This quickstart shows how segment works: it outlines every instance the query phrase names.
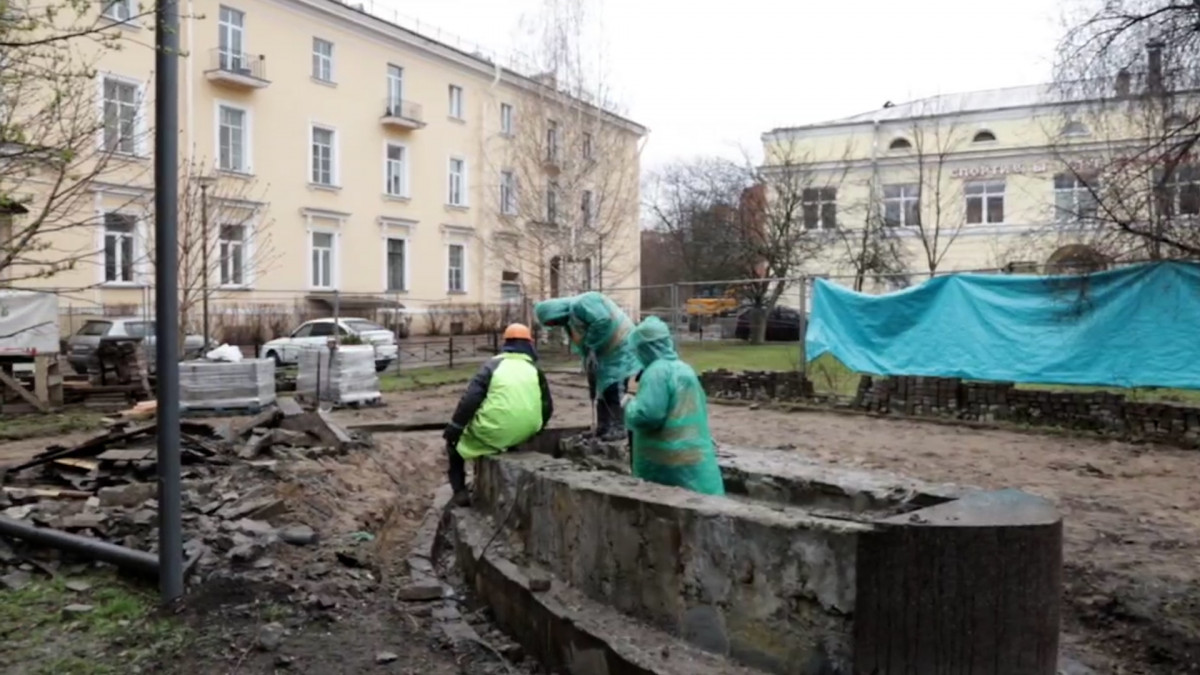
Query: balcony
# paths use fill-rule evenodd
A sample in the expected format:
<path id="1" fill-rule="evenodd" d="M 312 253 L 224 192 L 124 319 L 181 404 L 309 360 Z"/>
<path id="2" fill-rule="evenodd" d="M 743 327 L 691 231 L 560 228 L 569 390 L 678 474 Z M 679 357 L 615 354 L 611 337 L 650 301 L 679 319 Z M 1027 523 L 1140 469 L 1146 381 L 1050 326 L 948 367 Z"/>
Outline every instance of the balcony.
<path id="1" fill-rule="evenodd" d="M 381 118 L 382 125 L 407 130 L 419 129 L 427 125 L 423 120 L 423 113 L 420 105 L 409 101 L 387 98 L 384 102 L 384 112 Z"/>
<path id="2" fill-rule="evenodd" d="M 210 52 L 210 69 L 205 71 L 206 78 L 212 82 L 240 89 L 259 89 L 267 87 L 270 83 L 265 76 L 265 57 L 261 55 L 256 55 L 234 52 L 218 48 Z"/>

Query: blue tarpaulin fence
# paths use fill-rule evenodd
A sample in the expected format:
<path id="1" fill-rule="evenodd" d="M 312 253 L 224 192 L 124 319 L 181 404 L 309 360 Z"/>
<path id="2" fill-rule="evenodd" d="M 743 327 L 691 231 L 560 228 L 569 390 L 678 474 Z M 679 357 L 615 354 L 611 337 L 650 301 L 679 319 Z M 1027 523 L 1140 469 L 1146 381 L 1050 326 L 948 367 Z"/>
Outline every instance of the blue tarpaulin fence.
<path id="1" fill-rule="evenodd" d="M 1026 383 L 1133 387 L 1148 386 L 1200 389 L 1200 264 L 1166 261 L 1080 276 L 1044 276 L 961 274 L 936 277 L 914 287 L 877 297 L 858 293 L 821 279 L 816 281 L 806 343 L 809 361 L 829 353 L 853 371 L 881 375 L 915 375 Z"/>

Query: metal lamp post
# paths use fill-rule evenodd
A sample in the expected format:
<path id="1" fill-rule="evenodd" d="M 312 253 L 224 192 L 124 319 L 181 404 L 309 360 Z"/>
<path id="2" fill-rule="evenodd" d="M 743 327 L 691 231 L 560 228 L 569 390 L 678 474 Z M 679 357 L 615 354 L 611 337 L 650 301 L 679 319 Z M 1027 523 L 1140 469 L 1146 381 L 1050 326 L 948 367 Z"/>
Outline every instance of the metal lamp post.
<path id="1" fill-rule="evenodd" d="M 216 183 L 216 178 L 212 176 L 200 176 L 197 180 L 201 193 L 201 220 L 202 252 L 202 325 L 204 349 L 208 349 L 210 336 L 209 331 L 209 255 L 209 225 L 207 205 L 207 190 Z"/>

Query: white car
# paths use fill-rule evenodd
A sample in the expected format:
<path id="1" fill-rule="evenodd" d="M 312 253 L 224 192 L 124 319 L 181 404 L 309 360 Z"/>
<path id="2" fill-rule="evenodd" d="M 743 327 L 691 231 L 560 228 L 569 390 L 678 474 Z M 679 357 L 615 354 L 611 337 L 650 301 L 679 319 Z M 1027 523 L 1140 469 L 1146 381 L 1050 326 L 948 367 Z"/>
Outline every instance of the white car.
<path id="1" fill-rule="evenodd" d="M 339 319 L 325 318 L 309 321 L 299 326 L 290 336 L 278 338 L 265 343 L 260 350 L 261 358 L 273 358 L 278 366 L 297 363 L 301 349 L 326 345 L 334 334 L 335 325 L 339 331 L 341 337 L 356 336 L 364 343 L 374 346 L 376 354 L 376 370 L 382 372 L 398 355 L 398 348 L 392 331 L 371 321 L 359 318 L 345 318 Z"/>

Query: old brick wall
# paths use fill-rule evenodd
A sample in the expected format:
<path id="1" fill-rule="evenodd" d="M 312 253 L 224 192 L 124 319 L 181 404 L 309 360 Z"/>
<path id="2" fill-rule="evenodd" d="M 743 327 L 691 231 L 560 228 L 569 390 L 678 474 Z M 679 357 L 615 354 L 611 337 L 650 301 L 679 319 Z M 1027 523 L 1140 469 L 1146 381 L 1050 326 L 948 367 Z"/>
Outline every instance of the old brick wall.
<path id="1" fill-rule="evenodd" d="M 1005 422 L 1086 431 L 1188 447 L 1200 447 L 1200 407 L 1175 404 L 1131 401 L 1125 395 L 1106 392 L 1059 392 L 1019 389 L 1013 383 L 965 381 L 961 379 L 911 376 L 891 377 L 862 376 L 852 406 L 865 411 L 921 417 L 934 417 L 983 422 Z M 720 399 L 753 400 L 805 401 L 813 398 L 812 384 L 799 372 L 748 372 L 710 371 L 700 376 L 709 397 Z"/>

